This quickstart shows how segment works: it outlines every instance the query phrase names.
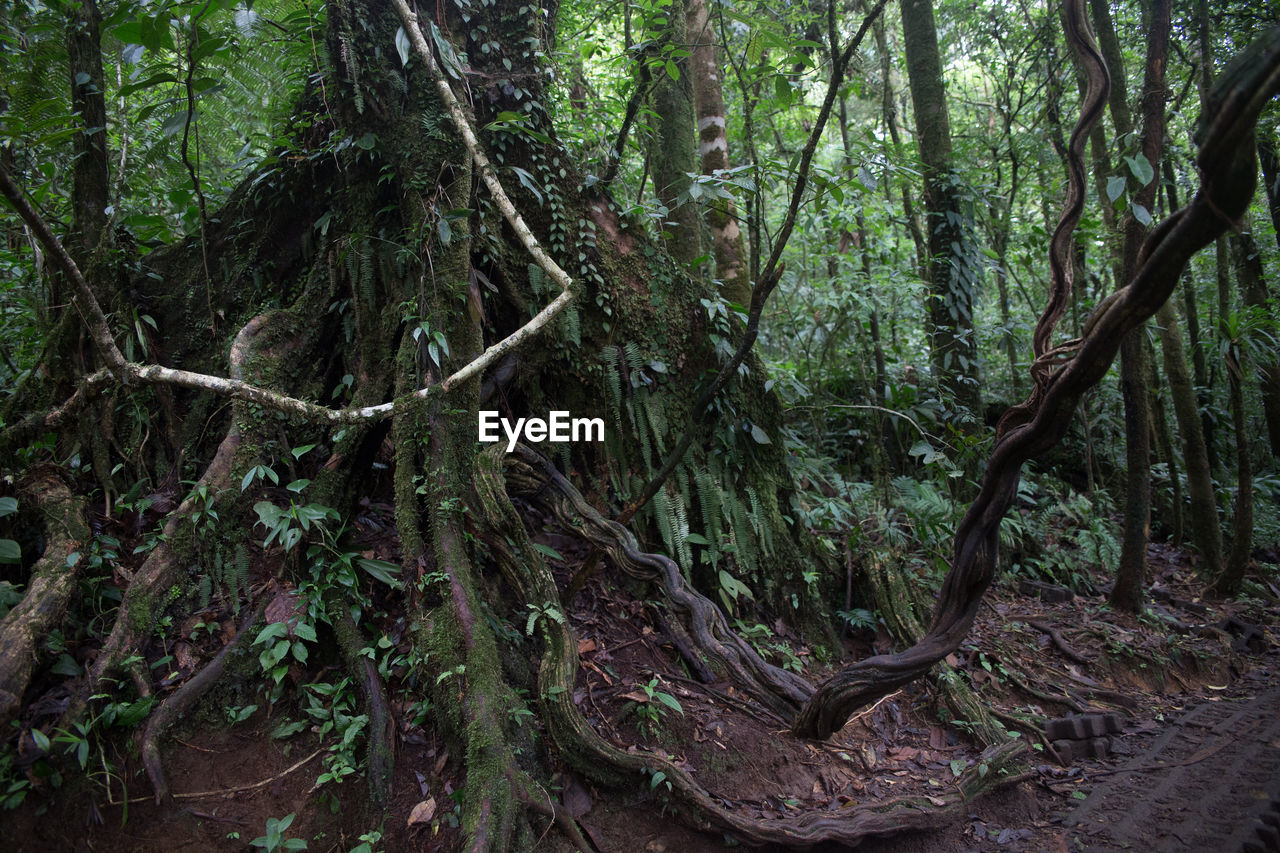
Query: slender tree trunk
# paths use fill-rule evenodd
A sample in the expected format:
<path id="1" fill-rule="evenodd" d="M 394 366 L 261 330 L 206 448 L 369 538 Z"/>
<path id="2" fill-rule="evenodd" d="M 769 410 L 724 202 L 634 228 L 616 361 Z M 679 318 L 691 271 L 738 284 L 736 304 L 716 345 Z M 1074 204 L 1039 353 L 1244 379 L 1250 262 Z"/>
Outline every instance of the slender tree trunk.
<path id="1" fill-rule="evenodd" d="M 72 178 L 71 206 L 76 237 L 70 249 L 82 268 L 88 268 L 86 260 L 106 235 L 110 197 L 109 165 L 106 126 L 105 85 L 100 36 L 100 16 L 96 0 L 83 0 L 75 8 L 68 27 L 68 46 L 70 58 L 72 109 L 82 130 L 74 135 L 75 163 Z"/>
<path id="2" fill-rule="evenodd" d="M 1278 244 L 1280 244 L 1280 153 L 1277 149 L 1276 134 L 1265 129 L 1259 129 L 1257 139 L 1257 149 L 1263 175 L 1268 208 Z"/>
<path id="3" fill-rule="evenodd" d="M 668 249 L 674 258 L 688 265 L 702 254 L 701 226 L 697 207 L 688 201 L 689 175 L 697 169 L 694 129 L 695 123 L 692 84 L 688 57 L 674 60 L 679 76 L 673 79 L 670 74 L 661 74 L 654 87 L 653 105 L 657 116 L 649 154 L 650 168 L 658 200 L 669 209 L 663 233 Z M 667 36 L 671 44 L 679 48 L 686 48 L 689 42 L 686 21 L 686 5 L 684 0 L 674 0 L 668 16 L 669 28 Z"/>
<path id="4" fill-rule="evenodd" d="M 1116 582 L 1110 599 L 1113 606 L 1130 611 L 1141 609 L 1146 573 L 1146 549 L 1149 536 L 1150 491 L 1150 414 L 1145 386 L 1145 330 L 1140 327 L 1127 334 L 1121 346 L 1121 385 L 1125 411 L 1126 461 L 1127 466 L 1124 535 Z M 1141 103 L 1143 124 L 1139 152 L 1154 173 L 1145 184 L 1130 181 L 1130 208 L 1123 220 L 1122 282 L 1127 283 L 1138 268 L 1138 252 L 1147 231 L 1133 213 L 1139 206 L 1153 211 L 1157 185 L 1153 175 L 1161 160 L 1167 91 L 1164 79 L 1170 24 L 1170 0 L 1153 0 L 1149 7 L 1148 48 Z M 1135 128 L 1127 100 L 1123 59 L 1106 0 L 1090 0 L 1098 42 L 1113 76 L 1110 107 L 1117 138 L 1126 139 Z"/>
<path id="5" fill-rule="evenodd" d="M 1187 369 L 1187 359 L 1176 312 L 1171 300 L 1156 310 L 1156 321 L 1170 394 L 1174 403 L 1174 415 L 1178 422 L 1178 432 L 1183 440 L 1183 460 L 1187 466 L 1187 490 L 1190 495 L 1190 526 L 1193 540 L 1202 555 L 1222 552 L 1222 530 L 1217 519 L 1217 502 L 1213 489 L 1213 465 L 1204 439 L 1203 422 L 1196 390 Z M 1178 209 L 1178 191 L 1174 185 L 1169 159 L 1164 159 L 1165 187 L 1170 211 Z M 1188 286 L 1191 275 L 1183 275 L 1184 286 Z M 1201 371 L 1204 360 L 1201 352 Z M 1188 314 L 1188 328 L 1192 317 Z M 1188 301 L 1194 306 L 1194 297 Z"/>
<path id="6" fill-rule="evenodd" d="M 1270 295 L 1256 242 L 1251 231 L 1246 229 L 1230 236 L 1232 256 L 1244 305 L 1261 316 L 1270 318 Z M 1257 370 L 1269 443 L 1274 456 L 1280 457 L 1280 363 L 1272 356 L 1262 361 Z"/>
<path id="7" fill-rule="evenodd" d="M 973 265 L 963 255 L 963 247 L 973 240 L 964 224 L 966 218 L 952 162 L 952 140 L 932 0 L 900 0 L 904 40 L 919 152 L 924 174 L 931 296 L 929 310 L 929 336 L 933 369 L 943 393 L 971 415 L 970 424 L 981 412 L 977 353 L 973 333 Z"/>
<path id="8" fill-rule="evenodd" d="M 884 20 L 882 15 L 873 22 L 873 32 L 876 42 L 881 74 L 882 115 L 892 146 L 892 154 L 896 162 L 901 162 L 903 154 L 900 133 L 897 121 L 897 108 L 892 78 L 892 59 L 888 48 Z M 904 217 L 914 246 L 917 268 L 920 275 L 927 280 L 929 275 L 928 248 L 916 211 L 910 188 L 904 183 L 901 190 Z M 886 196 L 891 197 L 888 188 L 893 182 L 886 175 Z"/>
<path id="9" fill-rule="evenodd" d="M 1169 386 L 1182 443 L 1184 461 L 1187 472 L 1190 507 L 1190 526 L 1192 539 L 1211 571 L 1216 570 L 1215 559 L 1220 563 L 1222 550 L 1221 528 L 1219 523 L 1210 463 L 1205 448 L 1198 404 L 1186 360 L 1177 317 L 1172 302 L 1166 302 L 1156 314 L 1157 326 L 1161 340 L 1164 369 Z"/>
<path id="10" fill-rule="evenodd" d="M 1238 344 L 1232 340 L 1225 355 L 1230 406 L 1236 442 L 1238 475 L 1232 544 L 1224 571 L 1214 584 L 1214 592 L 1233 597 L 1240 592 L 1251 554 L 1253 518 L 1252 503 L 1252 464 L 1250 458 L 1250 447 L 1243 395 L 1243 378 Z"/>
<path id="11" fill-rule="evenodd" d="M 688 0 L 686 19 L 692 52 L 690 68 L 697 124 L 701 174 L 708 175 L 730 168 L 726 116 L 722 88 L 722 73 L 714 32 L 709 23 L 706 0 Z M 721 292 L 729 301 L 745 307 L 750 303 L 751 281 L 742 234 L 738 222 L 735 203 L 728 199 L 714 199 L 704 210 L 711 236 L 717 275 L 721 282 Z"/>

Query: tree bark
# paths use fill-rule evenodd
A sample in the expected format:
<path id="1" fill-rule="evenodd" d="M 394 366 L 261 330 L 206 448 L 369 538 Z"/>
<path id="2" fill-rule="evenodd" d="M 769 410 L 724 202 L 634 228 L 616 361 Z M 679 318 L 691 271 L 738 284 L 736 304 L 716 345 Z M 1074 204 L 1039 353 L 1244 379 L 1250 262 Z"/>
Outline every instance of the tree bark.
<path id="1" fill-rule="evenodd" d="M 723 72 L 719 61 L 715 33 L 709 22 L 706 0 L 687 0 L 686 16 L 688 36 L 691 42 L 690 70 L 696 116 L 701 174 L 710 175 L 730 168 L 726 115 L 722 87 Z M 738 223 L 736 206 L 731 199 L 715 198 L 706 205 L 705 216 L 710 232 L 721 294 L 729 301 L 745 307 L 750 301 L 751 282 L 742 233 Z"/>
<path id="2" fill-rule="evenodd" d="M 932 0 L 900 0 L 906 56 L 920 158 L 924 171 L 930 294 L 928 317 L 931 357 L 934 373 L 947 400 L 958 405 L 961 410 L 951 413 L 957 426 L 972 428 L 981 413 L 977 350 L 973 332 L 973 292 L 976 264 L 962 253 L 973 241 L 957 177 L 953 170 L 951 132 Z"/>
<path id="3" fill-rule="evenodd" d="M 700 223 L 697 206 L 688 200 L 689 174 L 695 172 L 698 162 L 695 145 L 695 111 L 689 59 L 685 57 L 672 60 L 679 75 L 673 78 L 669 72 L 661 71 L 654 87 L 653 104 L 657 117 L 649 151 L 649 163 L 657 198 L 668 210 L 662 233 L 672 257 L 687 265 L 703 254 Z M 666 36 L 671 46 L 682 49 L 689 47 L 686 0 L 674 0 L 667 15 L 669 29 Z"/>
<path id="4" fill-rule="evenodd" d="M 1150 493 L 1150 412 L 1145 379 L 1145 331 L 1135 328 L 1121 345 L 1121 387 L 1124 404 L 1127 466 L 1124 529 L 1121 558 L 1110 602 L 1119 609 L 1140 610 L 1146 575 L 1146 549 L 1149 536 Z M 1167 91 L 1164 80 L 1170 25 L 1169 0 L 1154 0 L 1149 8 L 1150 26 L 1141 105 L 1143 128 L 1137 155 L 1144 158 L 1153 175 L 1146 183 L 1130 181 L 1130 208 L 1122 220 L 1123 242 L 1120 270 L 1120 282 L 1129 282 L 1138 270 L 1139 251 L 1147 231 L 1135 214 L 1138 207 L 1153 211 L 1158 183 L 1154 178 L 1161 159 Z M 1099 45 L 1113 76 L 1110 107 L 1117 138 L 1125 139 L 1134 131 L 1133 118 L 1127 100 L 1123 59 L 1106 0 L 1090 0 Z M 1205 557 L 1209 560 L 1221 558 L 1217 553 Z"/>
<path id="5" fill-rule="evenodd" d="M 1157 327 L 1160 336 L 1164 368 L 1182 441 L 1183 457 L 1187 473 L 1190 504 L 1190 527 L 1192 539 L 1200 553 L 1208 562 L 1222 553 L 1221 527 L 1219 522 L 1210 462 L 1205 448 L 1198 403 L 1188 369 L 1176 312 L 1170 301 L 1163 305 L 1156 315 Z"/>

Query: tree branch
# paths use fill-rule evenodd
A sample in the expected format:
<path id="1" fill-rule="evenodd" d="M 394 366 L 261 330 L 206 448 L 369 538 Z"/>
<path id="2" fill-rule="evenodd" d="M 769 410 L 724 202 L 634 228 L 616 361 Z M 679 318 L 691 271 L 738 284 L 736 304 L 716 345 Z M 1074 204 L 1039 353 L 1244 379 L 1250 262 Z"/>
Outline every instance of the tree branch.
<path id="1" fill-rule="evenodd" d="M 418 23 L 418 16 L 409 7 L 406 0 L 392 0 L 415 52 L 423 61 L 443 102 L 496 205 L 523 245 L 537 263 L 562 289 L 563 293 L 516 332 L 485 350 L 480 356 L 445 380 L 441 385 L 445 391 L 482 371 L 502 355 L 542 329 L 574 299 L 572 278 L 543 250 L 505 192 L 492 165 L 480 145 L 466 115 L 435 60 Z"/>

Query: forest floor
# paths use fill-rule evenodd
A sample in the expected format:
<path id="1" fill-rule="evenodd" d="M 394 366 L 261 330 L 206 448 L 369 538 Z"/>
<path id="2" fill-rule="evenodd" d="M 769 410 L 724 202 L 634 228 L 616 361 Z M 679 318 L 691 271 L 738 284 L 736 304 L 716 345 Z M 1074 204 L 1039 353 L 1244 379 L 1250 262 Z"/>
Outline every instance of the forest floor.
<path id="1" fill-rule="evenodd" d="M 968 641 L 940 667 L 964 678 L 993 711 L 1037 749 L 1025 778 L 962 807 L 939 829 L 868 840 L 858 849 L 879 853 L 921 851 L 1225 850 L 1266 829 L 1280 794 L 1280 645 L 1280 595 L 1222 603 L 1207 599 L 1185 552 L 1152 544 L 1152 608 L 1140 619 L 1110 611 L 1100 590 L 1069 596 L 1061 587 L 1035 587 L 1006 576 L 991 592 Z M 610 582 L 607 570 L 585 587 L 571 610 L 581 663 L 573 700 L 601 734 L 623 748 L 666 750 L 727 806 L 767 818 L 881 803 L 895 797 L 944 794 L 980 754 L 962 720 L 941 720 L 928 685 L 914 684 L 862 711 L 826 743 L 796 740 L 782 721 L 726 683 L 705 685 L 688 678 L 655 603 Z M 316 788 L 331 741 L 301 727 L 291 737 L 278 737 L 278 725 L 293 709 L 265 704 L 228 726 L 225 707 L 237 698 L 214 691 L 201 718 L 180 724 L 164 742 L 164 759 L 175 800 L 157 807 L 129 743 L 118 744 L 119 767 L 112 785 L 73 783 L 32 793 L 17 810 L 0 814 L 0 847 L 16 851 L 248 850 L 270 819 L 296 815 L 283 836 L 305 840 L 309 851 L 350 851 L 379 821 L 365 807 L 367 787 L 357 776 Z M 374 850 L 453 850 L 460 842 L 454 793 L 466 783 L 461 763 L 428 727 L 413 726 L 407 702 L 397 702 L 401 733 L 391 802 Z M 705 851 L 725 849 L 733 840 L 685 828 L 656 792 L 605 790 L 566 770 L 553 781 L 553 791 L 598 851 Z M 1106 755 L 1086 758 L 1083 742 L 1055 747 L 1043 736 L 1042 721 L 1077 712 L 1118 713 L 1123 729 L 1095 743 Z M 817 682 L 839 662 L 822 663 L 781 623 L 739 626 L 775 664 L 797 666 Z M 586 553 L 582 543 L 545 531 L 538 540 L 565 557 L 558 571 L 562 585 Z M 209 631 L 204 645 L 153 649 L 148 654 L 208 657 L 230 636 L 229 614 L 219 635 Z M 866 632 L 845 640 L 848 660 L 887 649 L 888 635 Z M 373 536 L 370 553 L 388 556 Z M 256 595 L 272 595 L 260 577 Z M 301 681 L 324 673 L 293 673 Z"/>

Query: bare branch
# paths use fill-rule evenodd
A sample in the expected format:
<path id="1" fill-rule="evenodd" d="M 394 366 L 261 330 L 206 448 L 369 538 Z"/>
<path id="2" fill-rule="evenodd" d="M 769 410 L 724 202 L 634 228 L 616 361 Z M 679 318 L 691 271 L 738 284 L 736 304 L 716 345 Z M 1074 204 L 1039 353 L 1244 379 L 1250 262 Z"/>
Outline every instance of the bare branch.
<path id="1" fill-rule="evenodd" d="M 545 253 L 505 192 L 491 164 L 480 145 L 462 107 L 458 101 L 435 60 L 420 27 L 416 13 L 411 10 L 405 0 L 392 0 L 415 52 L 423 61 L 434 82 L 438 93 L 463 139 L 464 143 L 495 203 L 526 249 L 538 264 L 561 288 L 563 293 L 526 324 L 503 340 L 491 346 L 469 364 L 443 381 L 442 388 L 446 390 L 484 370 L 489 364 L 545 327 L 551 319 L 568 305 L 574 297 L 571 277 Z"/>

